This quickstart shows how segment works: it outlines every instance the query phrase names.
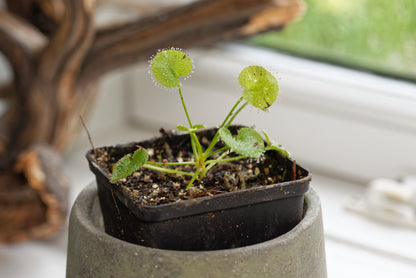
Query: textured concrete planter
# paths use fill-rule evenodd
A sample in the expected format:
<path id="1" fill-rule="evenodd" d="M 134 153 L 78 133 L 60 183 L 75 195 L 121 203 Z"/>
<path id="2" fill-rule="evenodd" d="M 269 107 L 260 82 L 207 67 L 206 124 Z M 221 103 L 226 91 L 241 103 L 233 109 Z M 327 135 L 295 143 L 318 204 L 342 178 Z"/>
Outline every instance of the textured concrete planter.
<path id="1" fill-rule="evenodd" d="M 199 277 L 226 278 L 237 277 L 284 277 L 303 278 L 326 277 L 326 268 L 322 216 L 319 198 L 312 189 L 305 196 L 306 213 L 301 222 L 289 232 L 272 240 L 249 246 L 233 249 L 213 251 L 179 251 L 165 250 L 145 247 L 128 243 L 115 238 L 105 233 L 102 223 L 102 217 L 98 201 L 96 185 L 92 183 L 80 194 L 73 207 L 70 218 L 67 266 L 67 278 L 84 277 L 147 277 L 192 278 Z"/>

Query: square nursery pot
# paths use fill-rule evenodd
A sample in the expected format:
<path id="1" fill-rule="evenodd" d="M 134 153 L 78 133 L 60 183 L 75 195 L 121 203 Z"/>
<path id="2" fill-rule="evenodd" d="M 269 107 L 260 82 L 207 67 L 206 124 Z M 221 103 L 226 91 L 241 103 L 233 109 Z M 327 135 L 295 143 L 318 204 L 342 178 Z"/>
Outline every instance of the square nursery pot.
<path id="1" fill-rule="evenodd" d="M 93 155 L 92 149 L 86 155 L 90 168 L 96 177 L 99 199 L 103 216 L 106 233 L 125 241 L 144 246 L 162 249 L 195 251 L 227 249 L 252 245 L 272 239 L 286 233 L 292 229 L 301 221 L 305 211 L 304 202 L 304 194 L 308 191 L 311 175 L 307 170 L 297 165 L 290 159 L 281 156 L 276 152 L 266 152 L 267 164 L 280 171 L 285 177 L 296 177 L 280 183 L 263 186 L 176 202 L 153 206 L 143 206 L 139 205 L 129 198 L 130 192 L 124 185 L 110 183 L 108 173 L 103 169 L 92 159 Z M 111 147 L 104 147 L 116 160 L 137 149 L 137 145 L 147 148 L 154 144 L 162 144 L 166 142 L 172 146 L 189 142 L 189 134 L 160 137 L 156 139 Z M 208 129 L 199 132 L 197 136 L 211 138 L 215 135 L 216 129 Z M 235 126 L 229 129 L 235 134 L 240 127 Z"/>

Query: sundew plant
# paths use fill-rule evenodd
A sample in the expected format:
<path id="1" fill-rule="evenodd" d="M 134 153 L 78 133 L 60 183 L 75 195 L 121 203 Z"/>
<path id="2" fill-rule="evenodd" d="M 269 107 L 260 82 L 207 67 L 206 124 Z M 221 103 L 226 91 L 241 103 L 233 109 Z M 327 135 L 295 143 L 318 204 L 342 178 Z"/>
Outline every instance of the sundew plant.
<path id="1" fill-rule="evenodd" d="M 279 87 L 277 80 L 271 73 L 261 66 L 249 66 L 243 69 L 239 75 L 238 82 L 243 88 L 241 97 L 236 102 L 226 116 L 209 145 L 204 149 L 195 133 L 200 129 L 204 129 L 203 125 L 193 123 L 186 107 L 181 88 L 180 77 L 187 77 L 192 71 L 193 67 L 191 59 L 181 50 L 169 49 L 161 51 L 155 55 L 151 62 L 152 73 L 156 81 L 167 88 L 176 88 L 178 92 L 187 120 L 187 125 L 177 125 L 178 130 L 189 133 L 194 159 L 193 161 L 179 162 L 159 162 L 149 161 L 147 151 L 141 147 L 132 154 L 128 154 L 122 158 L 114 165 L 111 177 L 111 182 L 115 182 L 130 175 L 142 167 L 167 173 L 192 176 L 186 189 L 190 188 L 196 179 L 202 179 L 212 167 L 219 163 L 249 158 L 258 159 L 265 151 L 274 150 L 285 156 L 289 155 L 285 150 L 271 142 L 267 134 L 263 132 L 264 138 L 254 129 L 246 127 L 239 129 L 237 136 L 232 135 L 228 128 L 237 116 L 248 104 L 265 111 L 274 103 L 278 95 Z M 193 165 L 196 170 L 192 172 L 176 170 L 174 166 Z M 225 144 L 222 148 L 214 149 L 214 147 L 220 140 Z"/>

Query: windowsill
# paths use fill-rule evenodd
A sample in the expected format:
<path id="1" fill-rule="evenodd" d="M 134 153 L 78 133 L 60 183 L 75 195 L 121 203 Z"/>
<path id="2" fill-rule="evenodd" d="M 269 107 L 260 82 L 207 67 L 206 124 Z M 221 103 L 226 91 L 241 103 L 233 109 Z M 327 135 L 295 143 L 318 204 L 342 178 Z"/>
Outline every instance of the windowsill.
<path id="1" fill-rule="evenodd" d="M 404 227 L 390 225 L 346 210 L 344 206 L 347 197 L 358 194 L 363 194 L 365 189 L 361 186 L 340 180 L 319 175 L 314 175 L 312 185 L 320 196 L 322 203 L 328 272 L 328 277 L 413 277 L 416 272 L 416 250 L 410 246 L 416 241 L 416 230 Z"/>

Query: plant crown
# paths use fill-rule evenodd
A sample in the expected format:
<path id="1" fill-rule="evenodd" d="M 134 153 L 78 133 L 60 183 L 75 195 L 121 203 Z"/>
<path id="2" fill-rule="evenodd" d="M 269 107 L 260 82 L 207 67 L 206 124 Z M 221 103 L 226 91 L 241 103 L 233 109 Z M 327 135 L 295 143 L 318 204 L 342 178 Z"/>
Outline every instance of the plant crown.
<path id="1" fill-rule="evenodd" d="M 233 136 L 228 129 L 236 117 L 248 104 L 265 111 L 272 105 L 278 96 L 279 86 L 277 80 L 271 73 L 261 66 L 249 66 L 243 69 L 238 78 L 239 83 L 243 88 L 242 95 L 228 113 L 207 148 L 203 148 L 196 134 L 197 130 L 204 128 L 203 125 L 193 124 L 187 110 L 181 90 L 180 77 L 187 77 L 192 71 L 193 67 L 191 59 L 183 51 L 174 48 L 161 51 L 155 55 L 151 62 L 152 73 L 156 81 L 167 88 L 177 88 L 188 123 L 188 127 L 181 125 L 177 126 L 178 130 L 189 133 L 194 157 L 194 161 L 188 162 L 159 162 L 149 161 L 147 151 L 141 147 L 132 154 L 127 154 L 114 165 L 111 177 L 111 182 L 115 182 L 130 175 L 142 167 L 167 173 L 193 176 L 185 189 L 189 189 L 196 180 L 204 177 L 210 169 L 218 163 L 249 158 L 259 158 L 265 151 L 274 150 L 285 156 L 289 156 L 288 152 L 270 141 L 268 135 L 263 131 L 265 139 L 254 129 L 245 127 L 240 129 L 237 135 Z M 195 172 L 187 172 L 176 170 L 170 166 L 187 165 L 195 165 Z M 224 143 L 224 147 L 214 151 L 214 147 L 220 140 Z M 230 158 L 229 153 L 235 153 Z"/>

